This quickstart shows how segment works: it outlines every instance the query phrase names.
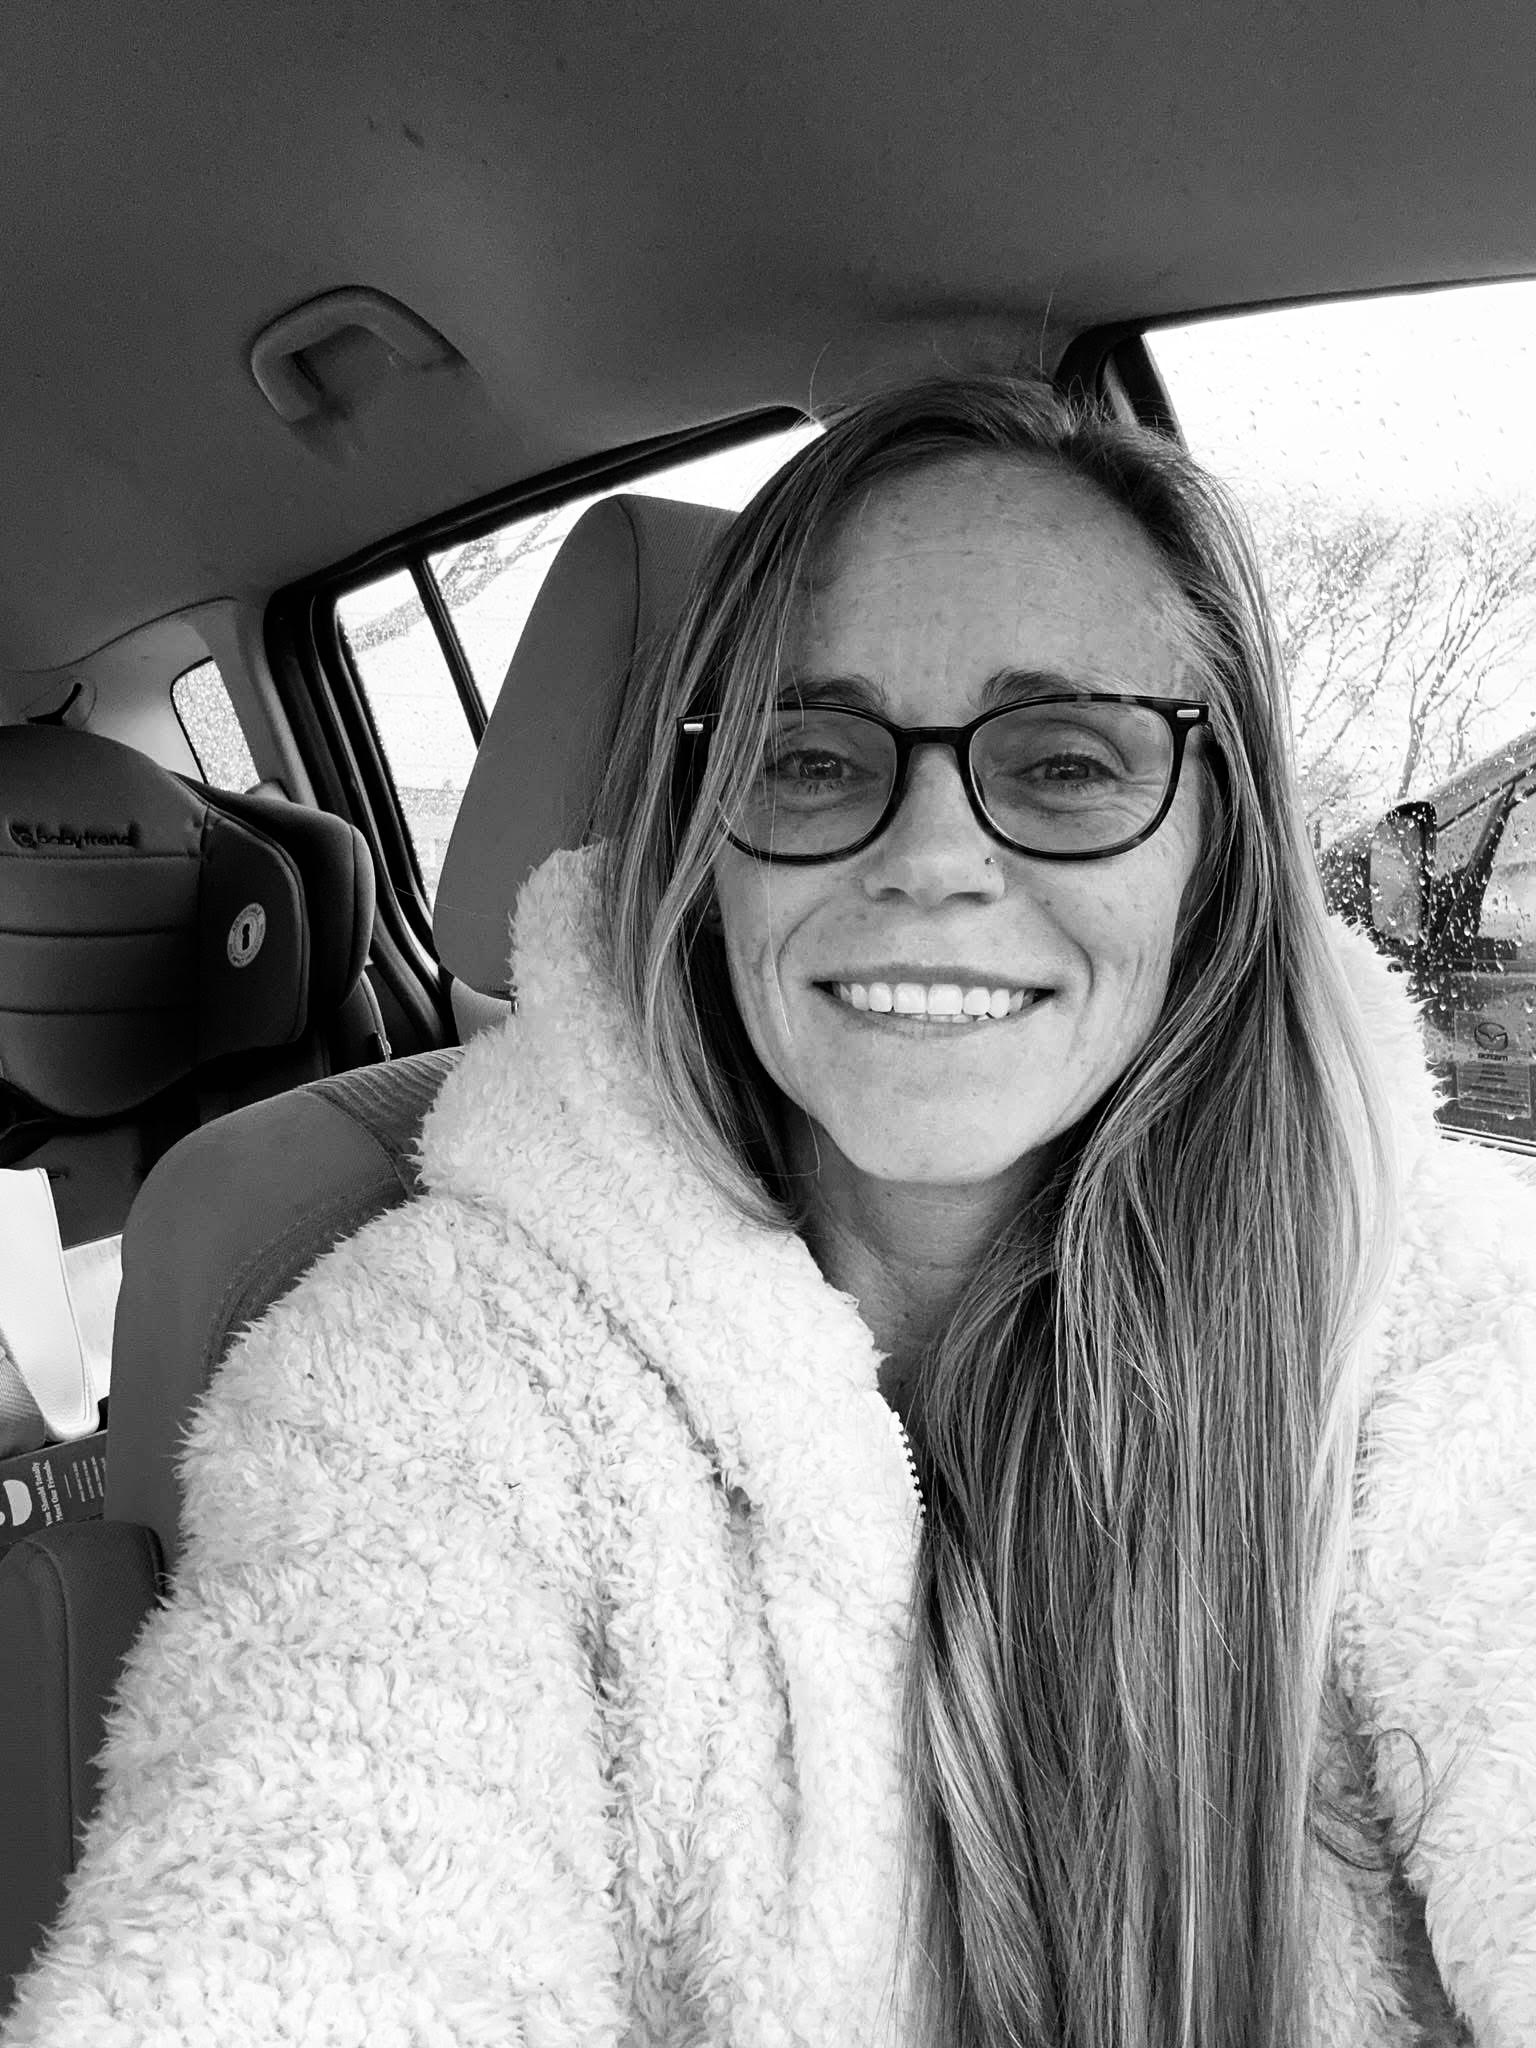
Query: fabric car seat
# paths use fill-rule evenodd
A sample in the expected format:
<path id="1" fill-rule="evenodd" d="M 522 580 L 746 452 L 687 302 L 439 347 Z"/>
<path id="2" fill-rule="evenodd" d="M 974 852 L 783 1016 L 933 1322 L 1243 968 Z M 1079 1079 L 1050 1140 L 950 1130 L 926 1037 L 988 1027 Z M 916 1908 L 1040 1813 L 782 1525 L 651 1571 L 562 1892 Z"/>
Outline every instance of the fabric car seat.
<path id="1" fill-rule="evenodd" d="M 248 1104 L 179 1140 L 153 1168 L 128 1218 L 112 1363 L 111 1442 L 103 1519 L 58 1524 L 0 1550 L 0 1793 L 7 1853 L 0 1861 L 0 2012 L 61 1900 L 99 1790 L 95 1767 L 106 1709 L 125 1655 L 150 1608 L 165 1595 L 181 1549 L 176 1460 L 185 1421 L 231 1341 L 332 1245 L 415 1190 L 415 1134 L 458 1050 L 450 1048 L 312 1082 L 276 1098 Z M 636 495 L 603 499 L 579 520 L 554 559 L 522 635 L 476 759 L 441 875 L 434 919 L 439 952 L 450 972 L 461 1037 L 507 1013 L 510 915 L 520 882 L 556 845 L 577 845 L 633 665 L 675 617 L 705 553 L 729 523 L 728 513 Z"/>

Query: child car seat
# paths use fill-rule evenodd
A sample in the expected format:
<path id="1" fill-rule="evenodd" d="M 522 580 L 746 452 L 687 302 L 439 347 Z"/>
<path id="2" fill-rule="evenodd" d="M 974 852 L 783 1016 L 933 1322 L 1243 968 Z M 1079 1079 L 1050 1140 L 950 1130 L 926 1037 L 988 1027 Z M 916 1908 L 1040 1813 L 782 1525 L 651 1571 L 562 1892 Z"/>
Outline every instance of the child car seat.
<path id="1" fill-rule="evenodd" d="M 119 1230 L 147 1171 L 178 1137 L 220 1111 L 382 1053 L 381 1032 L 362 980 L 374 921 L 374 875 L 365 840 L 346 820 L 269 795 L 236 796 L 187 782 L 130 747 L 98 735 L 50 726 L 0 725 L 0 1169 L 24 1164 L 47 1169 L 66 1247 Z"/>

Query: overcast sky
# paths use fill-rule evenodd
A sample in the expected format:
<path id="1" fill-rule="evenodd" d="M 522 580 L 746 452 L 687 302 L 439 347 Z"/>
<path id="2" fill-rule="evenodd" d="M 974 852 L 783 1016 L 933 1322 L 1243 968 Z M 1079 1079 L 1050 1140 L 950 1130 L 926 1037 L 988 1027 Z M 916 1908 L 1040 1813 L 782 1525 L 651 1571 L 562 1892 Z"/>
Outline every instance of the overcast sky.
<path id="1" fill-rule="evenodd" d="M 1492 494 L 1523 499 L 1536 511 L 1536 284 L 1520 282 L 1232 317 L 1158 332 L 1151 344 L 1193 453 L 1241 490 L 1247 482 L 1316 490 L 1342 501 L 1428 508 Z"/>

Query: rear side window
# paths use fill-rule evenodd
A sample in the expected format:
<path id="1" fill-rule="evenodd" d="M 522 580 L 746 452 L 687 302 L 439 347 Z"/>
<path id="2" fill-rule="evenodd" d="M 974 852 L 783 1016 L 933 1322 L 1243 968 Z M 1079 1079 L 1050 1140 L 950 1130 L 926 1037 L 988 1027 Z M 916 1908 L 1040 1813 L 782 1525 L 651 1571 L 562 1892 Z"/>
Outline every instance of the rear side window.
<path id="1" fill-rule="evenodd" d="M 336 614 L 405 815 L 426 902 L 432 904 L 454 821 L 473 763 L 478 737 L 495 704 L 525 622 L 561 541 L 589 506 L 616 491 L 656 495 L 739 510 L 787 459 L 819 430 L 808 425 L 685 462 L 502 525 L 425 556 L 411 567 L 357 586 L 339 597 Z M 428 607 L 435 600 L 441 604 L 448 634 L 463 664 L 457 671 Z"/>
<path id="2" fill-rule="evenodd" d="M 564 507 L 510 523 L 492 532 L 428 557 L 429 566 L 445 600 L 480 699 L 488 716 L 494 705 L 521 632 L 554 554 L 578 517 L 595 499 L 588 497 Z"/>
<path id="3" fill-rule="evenodd" d="M 475 739 L 430 618 L 409 571 L 399 571 L 346 594 L 338 603 L 338 618 L 400 800 L 428 903 L 432 903 L 458 806 L 474 762 Z"/>
<path id="4" fill-rule="evenodd" d="M 236 793 L 248 792 L 260 779 L 222 675 L 214 661 L 208 660 L 185 671 L 171 686 L 172 705 L 198 767 L 200 779 L 209 786 Z"/>

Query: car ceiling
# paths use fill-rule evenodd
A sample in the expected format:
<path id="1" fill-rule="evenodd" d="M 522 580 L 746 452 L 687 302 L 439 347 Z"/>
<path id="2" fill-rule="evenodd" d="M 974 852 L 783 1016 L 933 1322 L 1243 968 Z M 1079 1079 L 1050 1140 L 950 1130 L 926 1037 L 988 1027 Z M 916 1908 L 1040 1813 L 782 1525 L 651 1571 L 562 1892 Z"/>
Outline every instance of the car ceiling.
<path id="1" fill-rule="evenodd" d="M 655 0 L 632 5 L 514 0 L 12 0 L 0 13 L 0 446 L 0 671 L 59 667 L 146 620 L 213 598 L 259 596 L 451 506 L 606 449 L 764 405 L 825 402 L 882 373 L 936 362 L 1050 362 L 1075 331 L 1126 317 L 1536 270 L 1536 8 L 1417 0 L 1044 0 L 937 6 L 905 0 Z M 469 366 L 455 374 L 381 376 L 329 439 L 294 431 L 265 402 L 248 369 L 251 340 L 274 317 L 321 292 L 360 284 L 394 295 L 443 332 Z"/>

